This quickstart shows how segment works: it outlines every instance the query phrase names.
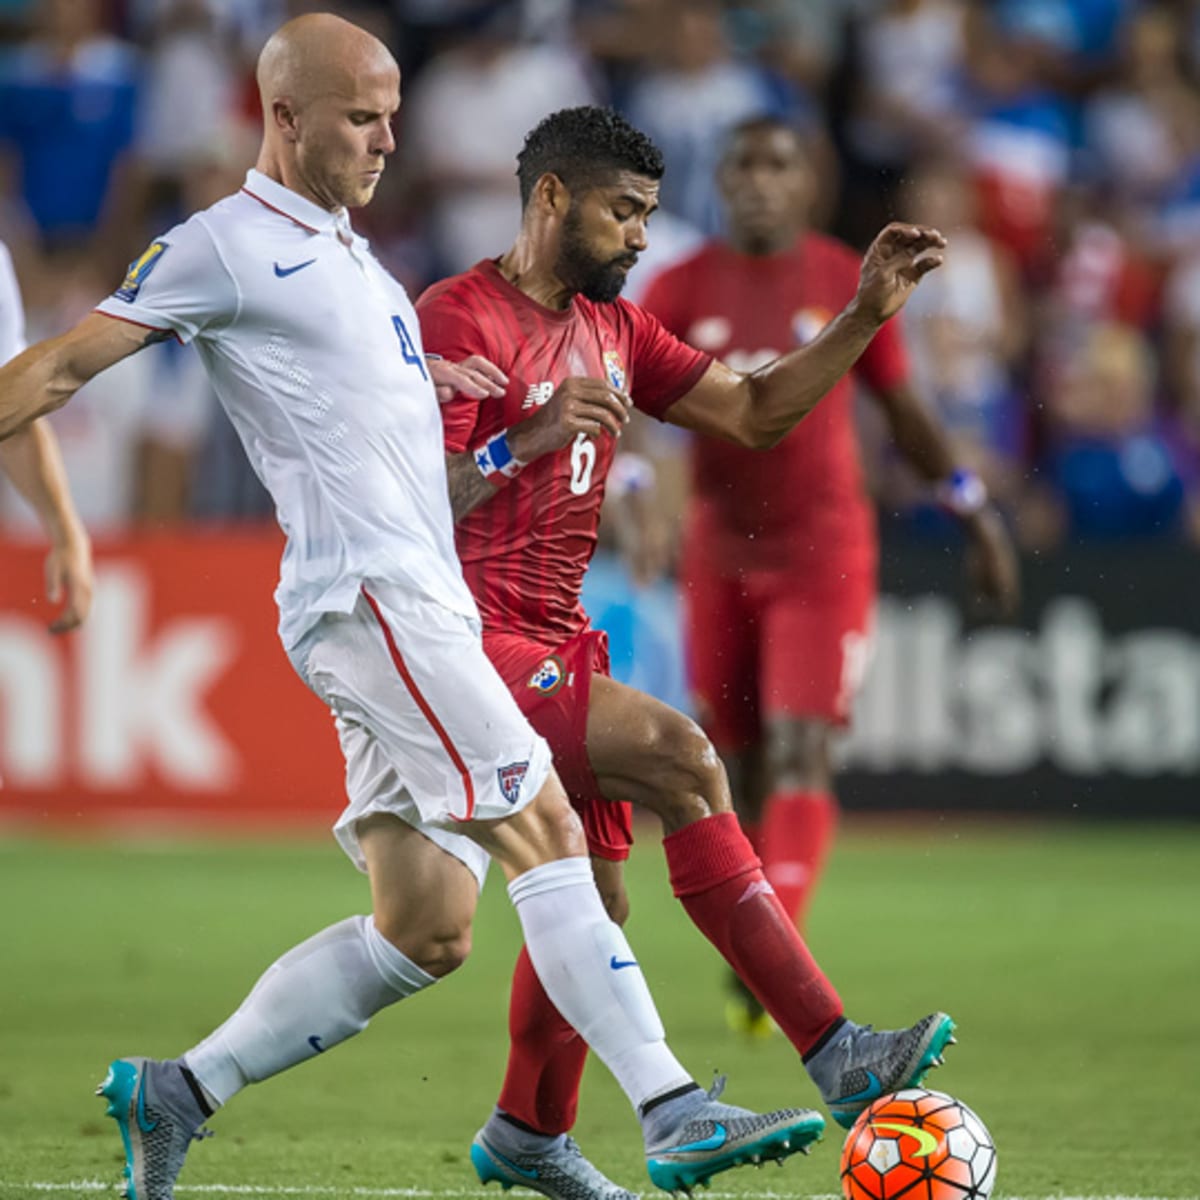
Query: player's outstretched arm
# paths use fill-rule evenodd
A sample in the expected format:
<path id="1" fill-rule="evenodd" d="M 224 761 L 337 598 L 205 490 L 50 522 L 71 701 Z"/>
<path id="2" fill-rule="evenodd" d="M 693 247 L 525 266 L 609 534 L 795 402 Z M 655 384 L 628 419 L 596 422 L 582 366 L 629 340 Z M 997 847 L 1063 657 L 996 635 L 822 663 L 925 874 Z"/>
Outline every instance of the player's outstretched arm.
<path id="1" fill-rule="evenodd" d="M 62 602 L 63 608 L 49 626 L 53 633 L 65 632 L 82 624 L 90 607 L 93 584 L 93 570 L 90 540 L 77 513 L 71 497 L 58 443 L 49 425 L 40 420 L 30 423 L 0 445 L 0 466 L 16 488 L 35 510 L 46 532 L 51 547 L 45 563 L 47 597 L 53 605 Z"/>
<path id="2" fill-rule="evenodd" d="M 994 607 L 999 616 L 1013 616 L 1020 602 L 1020 575 L 1017 555 L 1001 515 L 989 501 L 985 484 L 974 472 L 960 469 L 949 438 L 937 418 L 909 384 L 902 382 L 875 394 L 887 420 L 894 443 L 917 473 L 934 486 L 939 502 L 959 518 L 970 541 L 968 565 L 973 584 L 980 596 Z"/>
<path id="3" fill-rule="evenodd" d="M 84 383 L 108 367 L 147 345 L 171 336 L 169 332 L 152 329 L 92 313 L 67 333 L 32 346 L 0 368 L 0 440 L 10 437 L 29 422 L 64 405 Z"/>
<path id="4" fill-rule="evenodd" d="M 740 374 L 715 361 L 692 389 L 666 410 L 666 420 L 701 433 L 720 437 L 751 448 L 766 449 L 775 445 L 801 420 L 855 363 L 881 325 L 901 308 L 922 277 L 941 264 L 946 240 L 940 232 L 928 227 L 892 223 L 877 235 L 863 259 L 856 296 L 814 341 L 776 359 L 751 374 Z"/>

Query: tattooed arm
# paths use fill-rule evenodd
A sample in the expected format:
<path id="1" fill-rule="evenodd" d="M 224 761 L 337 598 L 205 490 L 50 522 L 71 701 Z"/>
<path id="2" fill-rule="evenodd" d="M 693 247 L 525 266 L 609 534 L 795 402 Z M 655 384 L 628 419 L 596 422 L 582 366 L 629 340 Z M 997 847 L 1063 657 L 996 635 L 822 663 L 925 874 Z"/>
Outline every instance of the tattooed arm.
<path id="1" fill-rule="evenodd" d="M 479 505 L 496 494 L 498 488 L 487 480 L 480 471 L 471 452 L 446 455 L 446 463 L 450 498 L 453 518 L 456 522 Z"/>
<path id="2" fill-rule="evenodd" d="M 0 369 L 0 440 L 7 438 L 36 418 L 63 406 L 82 385 L 105 369 L 145 346 L 172 337 L 171 331 L 151 329 L 92 312 L 68 333 L 31 346 Z"/>

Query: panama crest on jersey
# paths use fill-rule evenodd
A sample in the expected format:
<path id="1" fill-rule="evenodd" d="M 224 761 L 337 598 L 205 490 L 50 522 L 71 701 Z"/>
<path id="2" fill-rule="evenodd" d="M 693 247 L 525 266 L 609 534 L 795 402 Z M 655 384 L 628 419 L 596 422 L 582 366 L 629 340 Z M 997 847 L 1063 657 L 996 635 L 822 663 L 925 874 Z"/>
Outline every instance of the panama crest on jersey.
<path id="1" fill-rule="evenodd" d="M 511 805 L 516 803 L 519 798 L 522 784 L 528 771 L 529 764 L 527 760 L 512 763 L 498 768 L 497 773 L 499 787 L 506 801 Z"/>
<path id="2" fill-rule="evenodd" d="M 549 656 L 540 663 L 526 685 L 544 695 L 552 695 L 562 686 L 566 674 L 564 664 L 557 656 Z"/>
<path id="3" fill-rule="evenodd" d="M 603 358 L 606 376 L 611 385 L 618 390 L 624 391 L 626 386 L 626 372 L 624 364 L 619 353 L 613 349 L 604 352 Z"/>
<path id="4" fill-rule="evenodd" d="M 794 313 L 792 319 L 792 329 L 795 340 L 798 345 L 805 345 L 813 341 L 829 322 L 833 315 L 830 311 L 821 307 L 806 307 Z"/>

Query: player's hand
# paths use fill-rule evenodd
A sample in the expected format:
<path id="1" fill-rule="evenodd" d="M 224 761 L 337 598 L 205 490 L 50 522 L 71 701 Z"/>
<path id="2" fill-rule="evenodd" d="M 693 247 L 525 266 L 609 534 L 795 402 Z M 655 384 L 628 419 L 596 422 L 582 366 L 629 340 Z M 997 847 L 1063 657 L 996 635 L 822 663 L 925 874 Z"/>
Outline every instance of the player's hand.
<path id="1" fill-rule="evenodd" d="M 930 227 L 894 222 L 882 229 L 868 249 L 861 265 L 857 297 L 859 306 L 869 315 L 880 322 L 892 316 L 902 307 L 921 278 L 942 264 L 947 240 L 939 231 Z"/>
<path id="2" fill-rule="evenodd" d="M 459 394 L 474 399 L 499 398 L 504 395 L 509 381 L 505 373 L 483 356 L 473 355 L 458 363 L 442 358 L 427 358 L 426 363 L 439 403 L 446 404 Z"/>
<path id="3" fill-rule="evenodd" d="M 581 434 L 594 438 L 606 433 L 617 438 L 630 419 L 631 398 L 604 379 L 581 377 L 573 377 L 560 384 L 549 401 L 532 416 L 509 430 L 508 441 L 514 455 L 525 463 L 567 446 Z"/>
<path id="4" fill-rule="evenodd" d="M 967 557 L 967 566 L 972 589 L 981 600 L 1000 617 L 1009 618 L 1015 615 L 1020 601 L 1020 583 L 1018 558 L 1004 521 L 993 507 L 987 506 L 968 520 L 966 526 L 970 540 Z"/>
<path id="5" fill-rule="evenodd" d="M 77 627 L 86 619 L 91 605 L 94 576 L 90 541 L 85 532 L 79 530 L 66 537 L 62 543 L 52 548 L 45 561 L 46 596 L 52 604 L 63 604 L 62 610 L 49 626 L 51 633 L 64 633 Z"/>

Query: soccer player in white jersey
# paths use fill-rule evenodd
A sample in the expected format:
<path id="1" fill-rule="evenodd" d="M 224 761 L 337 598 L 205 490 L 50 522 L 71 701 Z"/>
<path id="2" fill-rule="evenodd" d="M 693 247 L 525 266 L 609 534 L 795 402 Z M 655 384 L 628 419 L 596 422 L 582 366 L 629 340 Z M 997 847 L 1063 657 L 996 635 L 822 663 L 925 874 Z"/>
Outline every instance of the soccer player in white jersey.
<path id="1" fill-rule="evenodd" d="M 597 895 L 580 827 L 552 768 L 547 747 L 528 725 L 482 650 L 477 613 L 455 558 L 436 386 L 480 396 L 502 393 L 500 372 L 480 359 L 458 365 L 426 361 L 410 300 L 350 228 L 345 209 L 367 203 L 394 144 L 389 122 L 399 107 L 399 71 L 383 44 L 336 17 L 317 13 L 288 22 L 266 43 L 257 68 L 266 124 L 262 151 L 242 190 L 165 234 L 132 265 L 122 286 L 71 332 L 24 352 L 0 376 L 0 438 L 65 402 L 87 379 L 149 342 L 171 336 L 194 342 L 259 474 L 272 493 L 287 540 L 278 592 L 281 638 L 299 674 L 333 711 L 347 764 L 348 806 L 334 828 L 340 843 L 370 879 L 374 916 L 349 918 L 315 935 L 270 966 L 232 1018 L 177 1060 L 117 1059 L 100 1089 L 120 1126 L 127 1155 L 127 1194 L 135 1200 L 169 1200 L 188 1146 L 204 1119 L 241 1089 L 323 1051 L 362 1030 L 373 1013 L 436 982 L 462 962 L 488 855 L 502 865 L 535 967 L 550 997 L 615 1075 L 640 1116 L 651 1177 L 673 1191 L 752 1158 L 783 1158 L 820 1135 L 819 1113 L 788 1109 L 762 1116 L 725 1105 L 700 1089 L 672 1054 L 634 955 Z M 559 1195 L 625 1198 L 563 1138 L 523 1174 Z"/>
<path id="2" fill-rule="evenodd" d="M 0 466 L 16 489 L 36 511 L 51 545 L 44 568 L 48 601 L 63 606 L 50 623 L 51 632 L 65 632 L 80 625 L 89 611 L 93 584 L 93 569 L 90 541 L 72 501 L 56 437 L 46 421 L 35 421 L 26 426 L 19 435 L 0 443 Z M 12 359 L 24 349 L 24 317 L 22 301 L 10 254 L 4 243 L 0 241 L 0 365 Z"/>

